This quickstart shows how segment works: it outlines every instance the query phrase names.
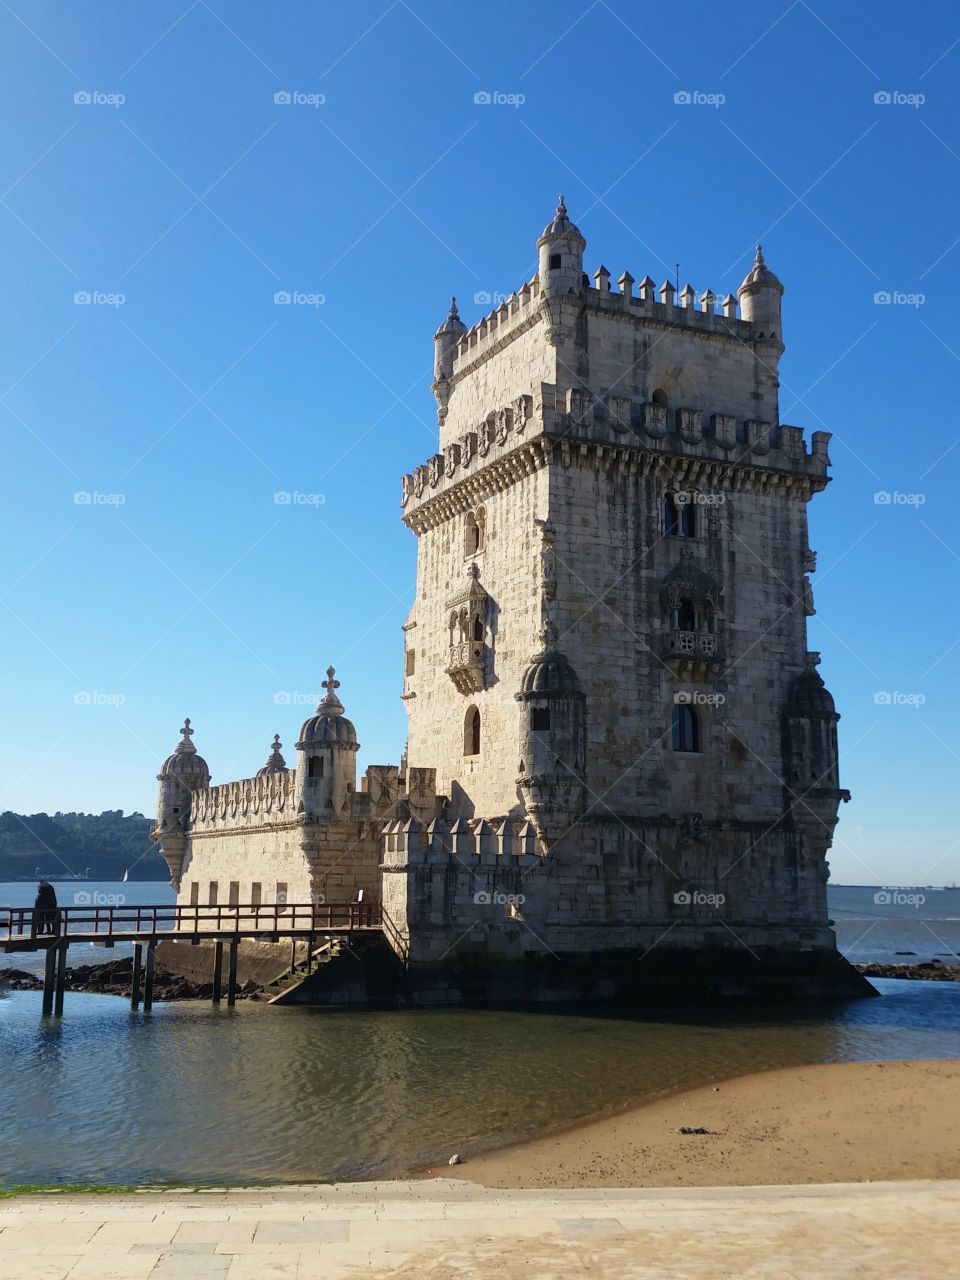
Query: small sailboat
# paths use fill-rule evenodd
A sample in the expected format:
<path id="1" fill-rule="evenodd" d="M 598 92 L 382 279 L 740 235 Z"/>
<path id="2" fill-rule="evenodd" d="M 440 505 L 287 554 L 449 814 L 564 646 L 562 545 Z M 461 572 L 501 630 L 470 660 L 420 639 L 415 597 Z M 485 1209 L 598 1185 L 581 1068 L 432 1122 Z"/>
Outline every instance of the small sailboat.
<path id="1" fill-rule="evenodd" d="M 123 883 L 127 883 L 129 879 L 129 869 L 124 871 L 121 882 Z"/>

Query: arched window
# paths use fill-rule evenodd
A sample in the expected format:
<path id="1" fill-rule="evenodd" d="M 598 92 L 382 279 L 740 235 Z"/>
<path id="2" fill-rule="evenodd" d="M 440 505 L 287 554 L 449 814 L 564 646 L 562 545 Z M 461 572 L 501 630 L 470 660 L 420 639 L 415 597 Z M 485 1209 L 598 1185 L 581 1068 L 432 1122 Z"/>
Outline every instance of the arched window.
<path id="1" fill-rule="evenodd" d="M 700 748 L 699 737 L 699 724 L 696 710 L 687 703 L 674 704 L 672 724 L 673 750 L 683 752 L 699 752 Z"/>
<path id="2" fill-rule="evenodd" d="M 668 397 L 666 391 L 661 388 L 657 388 L 652 395 L 652 403 L 666 407 L 668 406 Z"/>
<path id="3" fill-rule="evenodd" d="M 679 511 L 672 493 L 667 493 L 664 499 L 664 533 L 669 536 L 680 536 L 680 518 Z"/>
<path id="4" fill-rule="evenodd" d="M 531 707 L 531 730 L 534 732 L 550 731 L 550 708 Z"/>
<path id="5" fill-rule="evenodd" d="M 475 756 L 480 754 L 481 736 L 481 722 L 479 710 L 475 707 L 470 707 L 466 714 L 464 732 L 464 756 Z"/>
<path id="6" fill-rule="evenodd" d="M 560 268 L 562 264 L 562 254 L 550 254 L 549 265 L 550 270 L 555 270 Z"/>
<path id="7" fill-rule="evenodd" d="M 313 779 L 324 777 L 324 762 L 322 757 L 313 756 L 309 758 L 308 765 L 308 777 Z"/>
<path id="8" fill-rule="evenodd" d="M 691 491 L 680 491 L 666 494 L 664 498 L 664 531 L 666 535 L 692 538 L 696 536 L 696 507 Z"/>
<path id="9" fill-rule="evenodd" d="M 482 642 L 484 639 L 484 625 L 482 620 L 478 614 L 474 619 L 473 624 L 473 640 L 476 642 Z"/>
<path id="10" fill-rule="evenodd" d="M 486 524 L 486 513 L 484 507 L 479 507 L 475 513 L 475 517 L 477 528 L 477 551 L 483 551 L 485 546 Z"/>
<path id="11" fill-rule="evenodd" d="M 480 550 L 481 542 L 480 528 L 476 516 L 473 512 L 468 512 L 465 518 L 464 553 L 467 557 L 474 555 Z"/>
<path id="12" fill-rule="evenodd" d="M 695 608 L 690 598 L 682 597 L 675 613 L 675 630 L 680 631 L 693 632 L 697 630 L 697 617 Z"/>

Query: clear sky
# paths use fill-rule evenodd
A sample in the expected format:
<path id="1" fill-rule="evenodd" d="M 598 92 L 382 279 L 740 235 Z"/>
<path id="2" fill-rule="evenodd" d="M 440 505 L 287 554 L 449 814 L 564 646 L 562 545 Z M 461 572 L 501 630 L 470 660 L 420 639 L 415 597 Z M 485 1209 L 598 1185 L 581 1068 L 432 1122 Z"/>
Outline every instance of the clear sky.
<path id="1" fill-rule="evenodd" d="M 958 428 L 960 207 L 960 10 L 952 3 L 720 0 L 447 3 L 436 0 L 96 3 L 0 3 L 0 281 L 2 719 L 0 808 L 153 811 L 156 772 L 187 714 L 217 782 L 250 774 L 279 731 L 291 763 L 297 733 L 331 661 L 362 744 L 360 765 L 398 760 L 404 742 L 400 627 L 412 598 L 416 543 L 399 522 L 399 477 L 435 450 L 431 336 L 454 292 L 469 324 L 536 270 L 535 242 L 561 191 L 588 240 L 588 267 L 672 277 L 722 296 L 744 277 L 757 239 L 785 285 L 781 420 L 833 433 L 834 483 L 811 506 L 811 543 L 820 553 L 809 639 L 841 711 L 842 783 L 852 790 L 831 856 L 834 880 L 931 884 L 958 879 Z"/>

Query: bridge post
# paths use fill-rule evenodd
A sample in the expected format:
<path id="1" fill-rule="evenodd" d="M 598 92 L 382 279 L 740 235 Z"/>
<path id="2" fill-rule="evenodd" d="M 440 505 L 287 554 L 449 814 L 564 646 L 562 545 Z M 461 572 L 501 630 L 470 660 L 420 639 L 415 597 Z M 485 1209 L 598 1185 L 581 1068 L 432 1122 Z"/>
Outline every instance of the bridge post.
<path id="1" fill-rule="evenodd" d="M 212 1002 L 216 1004 L 220 1003 L 222 991 L 222 976 L 223 942 L 219 939 L 215 941 L 214 960 L 213 985 Z"/>
<path id="2" fill-rule="evenodd" d="M 145 1012 L 151 1011 L 153 1000 L 155 957 L 154 945 L 148 944 L 146 949 L 145 972 L 145 981 L 143 1007 Z"/>
<path id="3" fill-rule="evenodd" d="M 56 962 L 57 958 L 57 948 L 52 942 L 46 950 L 45 957 L 44 983 L 42 997 L 42 1016 L 50 1016 L 53 1011 Z"/>
<path id="4" fill-rule="evenodd" d="M 141 944 L 135 943 L 134 950 L 131 995 L 131 1008 L 135 1010 L 139 1008 L 140 1002 L 140 996 L 142 965 L 142 949 Z"/>
<path id="5" fill-rule="evenodd" d="M 65 939 L 57 948 L 57 963 L 54 1002 L 54 1016 L 61 1016 L 63 1012 L 67 953 L 69 943 Z"/>
<path id="6" fill-rule="evenodd" d="M 228 1007 L 234 1006 L 236 1001 L 238 944 L 238 940 L 235 938 L 230 941 L 229 948 L 228 980 L 227 991 L 227 1001 Z"/>

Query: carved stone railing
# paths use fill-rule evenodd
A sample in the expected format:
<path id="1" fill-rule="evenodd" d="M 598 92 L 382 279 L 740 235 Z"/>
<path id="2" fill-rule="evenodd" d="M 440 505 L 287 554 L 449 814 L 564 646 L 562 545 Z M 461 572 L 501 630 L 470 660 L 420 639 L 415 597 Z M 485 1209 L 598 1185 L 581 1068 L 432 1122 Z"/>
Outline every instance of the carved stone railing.
<path id="1" fill-rule="evenodd" d="M 450 646 L 448 652 L 448 664 L 446 670 L 461 693 L 479 692 L 485 688 L 485 681 L 487 646 L 483 641 L 465 641 Z"/>
<path id="2" fill-rule="evenodd" d="M 719 660 L 721 656 L 719 638 L 715 633 L 702 631 L 672 630 L 666 633 L 664 641 L 665 656 L 686 659 L 692 661 L 710 661 Z"/>

